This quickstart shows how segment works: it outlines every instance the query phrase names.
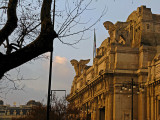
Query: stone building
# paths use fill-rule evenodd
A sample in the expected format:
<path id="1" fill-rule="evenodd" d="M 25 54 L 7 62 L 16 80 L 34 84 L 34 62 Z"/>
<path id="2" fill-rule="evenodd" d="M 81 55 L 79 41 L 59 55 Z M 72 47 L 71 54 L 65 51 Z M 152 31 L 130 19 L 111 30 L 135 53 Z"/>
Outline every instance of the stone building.
<path id="1" fill-rule="evenodd" d="M 17 107 L 16 105 L 12 106 L 8 105 L 4 105 L 2 100 L 0 100 L 0 120 L 12 120 L 12 118 L 16 118 L 25 117 L 27 115 L 29 115 L 32 110 L 33 107 L 36 106 L 40 105 L 42 103 L 38 102 L 37 102 L 33 100 L 28 101 L 26 105 L 21 105 Z"/>
<path id="2" fill-rule="evenodd" d="M 92 66 L 85 65 L 90 61 L 88 60 L 80 60 L 79 62 L 76 60 L 71 60 L 71 63 L 74 67 L 76 74 L 73 81 L 70 94 L 67 99 L 70 103 L 74 103 L 81 111 L 81 114 L 78 116 L 87 116 L 87 119 L 94 120 L 131 120 L 133 114 L 133 120 L 160 120 L 160 79 L 160 36 L 160 15 L 154 14 L 152 13 L 150 8 L 146 8 L 146 6 L 141 6 L 131 13 L 125 22 L 118 22 L 114 24 L 108 21 L 104 22 L 104 26 L 109 33 L 110 37 L 104 40 L 101 45 L 96 51 L 96 56 Z"/>

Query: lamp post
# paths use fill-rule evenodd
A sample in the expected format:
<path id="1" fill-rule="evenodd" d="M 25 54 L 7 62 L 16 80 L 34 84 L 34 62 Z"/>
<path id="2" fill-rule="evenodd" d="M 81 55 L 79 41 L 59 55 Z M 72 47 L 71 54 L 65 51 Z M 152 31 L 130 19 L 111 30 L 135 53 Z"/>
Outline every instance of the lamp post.
<path id="1" fill-rule="evenodd" d="M 53 57 L 52 59 L 53 53 L 53 48 L 50 53 L 50 62 L 49 75 L 48 89 L 48 93 L 47 104 L 47 120 L 49 120 L 50 110 L 51 106 L 50 105 L 51 91 L 51 85 L 52 71 L 52 61 Z M 53 13 L 53 30 L 54 28 L 55 14 L 55 0 L 54 0 L 54 4 Z"/>
<path id="2" fill-rule="evenodd" d="M 132 77 L 131 82 L 128 82 L 122 85 L 121 88 L 120 93 L 122 93 L 122 90 L 126 91 L 128 86 L 130 88 L 127 90 L 131 91 L 131 120 L 133 120 L 133 112 L 134 106 L 133 108 L 134 103 L 133 102 L 134 98 L 133 94 L 134 96 L 134 90 L 133 89 L 137 87 L 135 86 L 140 86 L 140 88 L 138 87 L 137 95 L 138 93 L 139 95 L 140 89 L 143 93 L 144 89 L 144 86 L 141 86 L 142 83 L 137 83 L 139 82 L 135 83 L 133 79 Z M 120 84 L 122 84 L 121 82 Z"/>
<path id="3" fill-rule="evenodd" d="M 65 100 L 66 98 L 66 90 L 51 90 L 51 102 L 53 99 L 52 95 L 53 97 L 53 92 L 65 92 Z M 65 104 L 66 106 L 66 101 Z"/>

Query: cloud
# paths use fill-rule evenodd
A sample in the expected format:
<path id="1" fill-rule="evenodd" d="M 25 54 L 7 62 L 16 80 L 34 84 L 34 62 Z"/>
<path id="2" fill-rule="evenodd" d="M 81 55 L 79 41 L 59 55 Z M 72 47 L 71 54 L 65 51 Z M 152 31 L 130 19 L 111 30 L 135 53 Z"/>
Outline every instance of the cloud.
<path id="1" fill-rule="evenodd" d="M 67 90 L 67 93 L 71 92 L 70 91 L 71 85 L 74 78 L 74 69 L 71 65 L 69 61 L 67 58 L 60 56 L 54 56 L 53 60 L 52 75 L 52 89 L 63 89 Z M 37 66 L 33 68 L 35 68 L 35 70 L 34 70 L 32 69 L 33 74 L 35 74 L 35 71 L 38 75 L 38 79 L 33 81 L 25 81 L 26 84 L 25 85 L 36 90 L 40 90 L 47 91 L 48 87 L 48 83 L 49 69 L 49 64 L 50 60 L 46 59 L 48 60 L 40 61 L 40 63 L 34 66 Z M 49 53 L 44 54 L 48 56 L 49 56 Z M 28 69 L 27 71 L 29 71 Z"/>
<path id="2" fill-rule="evenodd" d="M 65 57 L 55 56 L 54 62 L 52 63 L 65 64 L 66 64 L 67 60 Z"/>
<path id="3" fill-rule="evenodd" d="M 55 56 L 53 59 L 53 66 L 56 66 L 61 64 L 64 65 L 67 63 L 67 58 L 58 56 Z M 44 68 L 48 70 L 49 69 L 49 65 L 50 61 L 48 60 L 46 61 L 44 61 L 42 65 L 43 65 Z M 49 53 L 44 54 L 47 56 L 49 56 Z"/>
<path id="4" fill-rule="evenodd" d="M 67 59 L 67 58 L 59 56 L 55 56 L 53 59 L 53 68 L 52 66 L 53 75 L 60 76 L 58 77 L 65 78 L 69 75 L 70 75 L 70 73 L 72 70 L 71 66 L 68 60 Z M 45 62 L 44 61 L 42 66 L 48 71 L 49 69 L 49 68 L 49 60 Z"/>

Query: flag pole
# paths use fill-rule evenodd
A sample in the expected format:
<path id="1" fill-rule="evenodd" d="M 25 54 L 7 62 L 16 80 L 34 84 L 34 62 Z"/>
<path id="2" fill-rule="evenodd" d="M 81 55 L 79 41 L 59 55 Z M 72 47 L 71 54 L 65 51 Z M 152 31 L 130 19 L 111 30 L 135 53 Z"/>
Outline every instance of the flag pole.
<path id="1" fill-rule="evenodd" d="M 53 48 L 50 53 L 50 63 L 49 76 L 48 88 L 48 92 L 47 105 L 47 120 L 49 120 L 50 112 L 51 106 L 50 105 L 51 91 L 51 84 L 52 72 L 52 68 L 53 54 Z M 54 0 L 53 13 L 53 29 L 54 31 L 54 27 L 55 15 L 55 1 L 57 0 Z"/>
<path id="2" fill-rule="evenodd" d="M 96 55 L 96 39 L 95 28 L 94 29 L 94 37 L 93 50 L 93 61 L 94 63 L 94 59 Z"/>

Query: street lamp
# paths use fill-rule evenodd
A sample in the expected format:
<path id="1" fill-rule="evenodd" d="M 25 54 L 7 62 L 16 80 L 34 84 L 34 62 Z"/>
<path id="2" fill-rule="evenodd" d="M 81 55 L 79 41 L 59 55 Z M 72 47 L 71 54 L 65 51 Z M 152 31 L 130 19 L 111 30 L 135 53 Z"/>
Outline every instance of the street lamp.
<path id="1" fill-rule="evenodd" d="M 122 90 L 128 91 L 126 90 L 129 89 L 127 90 L 132 92 L 131 93 L 131 98 L 132 96 L 131 103 L 131 120 L 133 120 L 133 98 L 134 90 L 132 89 L 135 89 L 138 85 L 139 86 L 139 85 L 138 81 L 136 84 L 133 79 L 132 77 L 131 82 L 126 83 L 122 85 L 120 92 L 120 93 L 124 92 Z M 138 86 L 137 94 L 139 94 L 141 90 L 143 93 L 144 91 L 144 86 L 140 85 L 140 86 L 139 88 Z M 130 97 L 130 95 L 127 96 Z"/>

